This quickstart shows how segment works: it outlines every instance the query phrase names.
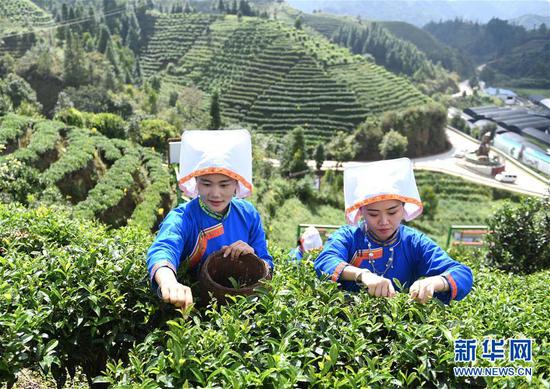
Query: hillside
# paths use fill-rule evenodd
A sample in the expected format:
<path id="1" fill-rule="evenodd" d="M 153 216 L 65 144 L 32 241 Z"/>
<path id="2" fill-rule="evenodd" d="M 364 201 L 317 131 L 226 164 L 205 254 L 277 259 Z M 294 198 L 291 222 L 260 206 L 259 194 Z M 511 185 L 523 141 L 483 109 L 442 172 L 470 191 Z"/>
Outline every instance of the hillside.
<path id="1" fill-rule="evenodd" d="M 291 8 L 287 7 L 280 11 L 288 21 L 300 20 L 304 23 L 311 34 L 319 33 L 334 43 L 347 48 L 354 54 L 359 54 L 371 60 L 395 74 L 407 77 L 418 88 L 424 93 L 430 95 L 437 93 L 449 93 L 456 90 L 456 79 L 449 72 L 440 66 L 435 64 L 420 50 L 413 44 L 394 35 L 380 23 L 351 18 L 318 13 L 312 14 L 300 14 Z"/>
<path id="2" fill-rule="evenodd" d="M 368 116 L 421 104 L 429 100 L 409 82 L 368 61 L 330 43 L 326 40 L 277 21 L 245 17 L 183 14 L 155 15 L 148 14 L 142 23 L 143 34 L 148 37 L 141 55 L 141 66 L 146 77 L 162 72 L 165 85 L 194 85 L 207 92 L 220 91 L 221 112 L 227 123 L 242 123 L 261 132 L 281 136 L 296 126 L 304 127 L 308 140 L 319 139 L 329 140 L 337 131 L 350 132 Z M 343 70 L 347 75 L 341 77 Z"/>
<path id="3" fill-rule="evenodd" d="M 440 42 L 426 31 L 411 24 L 397 21 L 385 21 L 380 24 L 398 38 L 410 42 L 426 55 L 433 63 L 441 63 L 443 67 L 451 71 L 455 71 L 465 78 L 474 75 L 474 67 L 470 60 L 465 56 L 460 54 L 457 50 L 450 47 Z"/>
<path id="4" fill-rule="evenodd" d="M 526 14 L 528 15 L 523 15 L 509 20 L 510 23 L 516 25 L 521 26 L 528 30 L 535 29 L 539 28 L 544 23 L 546 27 L 550 27 L 550 16 L 546 15 Z"/>
<path id="5" fill-rule="evenodd" d="M 494 77 L 493 84 L 514 87 L 518 86 L 528 88 L 550 88 L 550 42 L 547 38 L 543 39 L 538 39 L 534 38 L 523 44 L 517 46 L 506 53 L 488 62 L 484 73 L 487 79 L 488 71 L 490 76 Z"/>
<path id="6" fill-rule="evenodd" d="M 37 201 L 71 207 L 75 215 L 88 218 L 96 218 L 114 227 L 130 224 L 136 224 L 149 229 L 154 228 L 172 205 L 171 196 L 170 177 L 159 155 L 150 149 L 136 146 L 122 139 L 110 139 L 98 133 L 95 128 L 89 129 L 73 127 L 57 121 L 31 119 L 23 116 L 9 114 L 0 118 L 0 197 L 3 202 L 20 202 L 25 204 Z"/>
<path id="7" fill-rule="evenodd" d="M 33 29 L 48 26 L 52 26 L 54 23 L 52 16 L 36 5 L 30 0 L 2 0 L 0 3 L 0 38 L 11 33 Z"/>
<path id="8" fill-rule="evenodd" d="M 528 13 L 533 14 L 548 15 L 550 5 L 544 0 L 520 0 L 513 1 L 491 0 L 478 1 L 464 0 L 397 0 L 393 1 L 379 0 L 350 0 L 346 1 L 324 0 L 286 0 L 290 5 L 304 12 L 310 13 L 317 10 L 338 15 L 360 16 L 371 20 L 386 21 L 399 20 L 421 27 L 429 22 L 453 19 L 457 18 L 484 23 L 495 17 L 503 19 L 511 19 Z"/>
<path id="9" fill-rule="evenodd" d="M 550 30 L 544 27 L 529 31 L 523 27 L 511 24 L 504 20 L 492 19 L 488 24 L 479 24 L 457 20 L 428 24 L 423 28 L 444 43 L 470 55 L 476 65 L 486 64 L 480 77 L 490 85 L 535 88 L 547 88 L 550 83 L 550 73 L 548 69 L 548 59 L 550 55 Z"/>

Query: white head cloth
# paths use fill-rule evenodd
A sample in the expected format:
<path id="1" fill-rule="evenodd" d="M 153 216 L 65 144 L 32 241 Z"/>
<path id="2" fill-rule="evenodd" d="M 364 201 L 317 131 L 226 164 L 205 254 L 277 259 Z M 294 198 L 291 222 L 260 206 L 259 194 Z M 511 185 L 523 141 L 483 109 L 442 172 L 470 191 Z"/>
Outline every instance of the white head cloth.
<path id="1" fill-rule="evenodd" d="M 300 242 L 304 251 L 308 251 L 318 249 L 322 249 L 323 245 L 321 237 L 319 232 L 314 226 L 308 226 L 304 232 L 301 237 Z"/>
<path id="2" fill-rule="evenodd" d="M 350 224 L 356 224 L 360 218 L 360 207 L 380 201 L 394 199 L 404 202 L 404 217 L 407 222 L 422 214 L 423 207 L 416 184 L 411 161 L 407 158 L 399 158 L 399 159 L 379 161 L 354 166 L 344 169 L 344 185 L 346 221 Z"/>
<path id="3" fill-rule="evenodd" d="M 252 150 L 250 132 L 244 130 L 197 130 L 185 131 L 182 136 L 178 182 L 179 187 L 185 195 L 193 198 L 198 196 L 196 177 L 208 174 L 223 174 L 237 180 L 238 184 L 236 195 L 240 198 L 244 198 L 250 195 L 252 191 Z"/>

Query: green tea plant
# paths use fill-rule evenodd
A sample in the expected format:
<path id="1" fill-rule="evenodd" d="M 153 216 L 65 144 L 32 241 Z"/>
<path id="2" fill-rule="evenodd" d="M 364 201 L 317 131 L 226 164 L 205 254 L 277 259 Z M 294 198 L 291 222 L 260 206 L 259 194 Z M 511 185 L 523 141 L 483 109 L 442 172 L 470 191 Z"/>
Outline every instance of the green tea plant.
<path id="1" fill-rule="evenodd" d="M 534 198 L 528 198 L 524 200 L 516 207 L 508 203 L 496 212 L 488 221 L 489 228 L 492 232 L 488 235 L 489 249 L 487 260 L 488 264 L 504 270 L 522 273 L 532 273 L 544 269 L 550 269 L 550 197 L 540 199 Z"/>
<path id="2" fill-rule="evenodd" d="M 159 306 L 149 287 L 144 270 L 143 255 L 151 239 L 147 232 L 134 229 L 123 229 L 110 232 L 98 223 L 71 218 L 66 211 L 41 207 L 33 210 L 27 210 L 7 205 L 0 206 L 0 381 L 14 383 L 20 368 L 36 369 L 45 374 L 52 374 L 61 387 L 68 375 L 74 375 L 76 368 L 80 368 L 90 380 L 104 370 L 107 357 L 124 358 L 134 341 L 142 340 L 155 325 Z"/>
<path id="3" fill-rule="evenodd" d="M 128 365 L 121 361 L 109 361 L 105 375 L 96 380 L 119 388 L 134 387 L 150 388 L 187 386 L 192 387 L 216 386 L 236 388 L 249 386 L 272 387 L 353 387 L 484 386 L 493 384 L 498 387 L 544 385 L 548 378 L 548 341 L 550 333 L 544 317 L 549 305 L 545 290 L 548 271 L 525 277 L 512 276 L 476 265 L 476 287 L 465 300 L 447 307 L 435 301 L 423 306 L 409 300 L 405 293 L 399 293 L 395 299 L 372 299 L 365 292 L 349 294 L 337 289 L 336 284 L 318 279 L 313 271 L 310 257 L 298 264 L 287 263 L 281 252 L 276 252 L 276 270 L 273 280 L 258 290 L 256 296 L 234 298 L 233 304 L 218 307 L 215 303 L 204 311 L 192 311 L 180 318 L 169 321 L 167 333 L 155 332 L 130 352 Z M 506 338 L 533 338 L 533 378 L 462 378 L 454 376 L 454 339 L 465 338 L 482 339 L 487 336 Z M 479 358 L 473 366 L 491 366 L 490 362 Z M 497 361 L 494 365 L 503 366 L 504 361 Z"/>

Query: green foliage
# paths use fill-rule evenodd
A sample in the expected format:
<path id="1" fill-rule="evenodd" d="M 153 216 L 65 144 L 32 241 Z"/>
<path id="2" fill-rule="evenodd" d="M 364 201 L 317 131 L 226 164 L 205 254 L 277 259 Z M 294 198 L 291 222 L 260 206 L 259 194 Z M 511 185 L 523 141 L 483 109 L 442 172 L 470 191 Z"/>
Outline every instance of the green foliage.
<path id="1" fill-rule="evenodd" d="M 115 114 L 109 113 L 100 113 L 96 114 L 85 114 L 85 125 L 89 128 L 95 128 L 101 133 L 109 138 L 125 138 L 126 132 L 126 124 L 124 120 L 119 116 Z"/>
<path id="2" fill-rule="evenodd" d="M 68 374 L 74 376 L 76 367 L 82 369 L 90 380 L 104 369 L 107 358 L 124 358 L 134 342 L 142 339 L 155 325 L 155 315 L 158 311 L 158 304 L 143 276 L 144 272 L 141 258 L 150 241 L 150 235 L 134 229 L 119 230 L 110 232 L 96 223 L 74 219 L 62 210 L 40 207 L 33 211 L 0 204 L 0 312 L 0 380 L 12 384 L 21 368 L 34 369 L 53 376 L 61 387 Z"/>
<path id="3" fill-rule="evenodd" d="M 32 88 L 24 79 L 13 73 L 9 73 L 6 77 L 0 80 L 0 95 L 4 95 L 10 99 L 13 109 L 17 109 L 23 102 L 37 103 L 35 91 Z"/>
<path id="4" fill-rule="evenodd" d="M 457 50 L 450 47 L 440 42 L 436 39 L 428 32 L 411 24 L 398 21 L 385 21 L 379 23 L 397 37 L 413 44 L 427 56 L 433 64 L 441 63 L 442 66 L 450 71 L 454 71 L 463 76 L 468 76 L 474 74 L 474 66 L 470 59 L 462 54 Z"/>
<path id="5" fill-rule="evenodd" d="M 74 108 L 68 108 L 58 112 L 55 116 L 55 119 L 60 121 L 70 126 L 84 127 L 85 121 L 84 114 L 78 110 Z"/>
<path id="6" fill-rule="evenodd" d="M 121 139 L 109 139 L 98 132 L 95 128 L 85 129 L 67 126 L 61 122 L 49 121 L 34 121 L 28 118 L 10 114 L 0 119 L 0 168 L 2 179 L 0 195 L 3 202 L 10 202 L 56 204 L 64 204 L 68 201 L 75 206 L 76 212 L 90 218 L 95 217 L 114 226 L 119 226 L 131 222 L 145 228 L 154 228 L 171 207 L 172 195 L 170 174 L 160 155 L 148 149 L 133 145 Z M 68 110 L 59 115 L 65 119 L 82 116 L 84 121 L 95 118 L 95 115 Z"/>
<path id="7" fill-rule="evenodd" d="M 493 18 L 486 24 L 481 24 L 459 20 L 448 21 L 436 23 L 428 23 L 424 28 L 441 41 L 470 55 L 476 63 L 487 63 L 481 73 L 480 78 L 492 85 L 533 88 L 546 88 L 550 86 L 550 69 L 548 65 L 550 58 L 550 49 L 547 44 L 550 34 L 548 30 L 540 29 L 527 31 L 524 27 L 515 25 L 507 21 Z"/>
<path id="8" fill-rule="evenodd" d="M 160 152 L 166 153 L 168 146 L 168 139 L 178 136 L 178 131 L 175 127 L 163 120 L 157 119 L 147 119 L 139 122 L 139 129 L 140 143 L 146 147 L 151 147 Z"/>
<path id="9" fill-rule="evenodd" d="M 5 77 L 10 73 L 14 73 L 15 69 L 15 61 L 13 57 L 8 53 L 4 53 L 0 58 L 0 78 L 4 78 Z"/>
<path id="10" fill-rule="evenodd" d="M 430 153 L 431 154 L 445 151 L 448 146 L 446 138 L 445 129 L 447 114 L 445 108 L 438 104 L 433 103 L 418 107 L 410 108 L 402 112 L 385 114 L 382 119 L 382 128 L 384 132 L 394 129 L 406 137 L 408 141 L 407 156 L 412 158 Z"/>
<path id="11" fill-rule="evenodd" d="M 349 139 L 344 132 L 338 132 L 337 134 L 327 146 L 327 151 L 330 156 L 341 164 L 342 162 L 347 161 L 352 159 L 354 155 L 352 146 Z"/>
<path id="12" fill-rule="evenodd" d="M 408 143 L 407 138 L 396 131 L 392 129 L 384 135 L 380 144 L 379 145 L 379 149 L 380 153 L 384 159 L 392 159 L 402 157 L 405 155 L 407 148 Z"/>
<path id="13" fill-rule="evenodd" d="M 320 171 L 323 164 L 325 160 L 325 149 L 323 144 L 319 143 L 315 148 L 314 154 L 314 158 L 316 166 L 316 170 Z"/>
<path id="14" fill-rule="evenodd" d="M 423 216 L 427 217 L 428 219 L 433 220 L 438 208 L 439 200 L 433 187 L 431 186 L 423 186 L 420 191 L 420 197 L 423 203 Z"/>
<path id="15" fill-rule="evenodd" d="M 504 270 L 520 273 L 532 273 L 544 269 L 550 269 L 550 199 L 546 197 L 541 199 L 529 198 L 523 201 L 519 205 L 514 207 L 510 204 L 507 204 L 497 211 L 488 221 L 489 229 L 493 232 L 488 236 L 489 246 L 489 252 L 487 258 L 488 264 Z"/>
<path id="16" fill-rule="evenodd" d="M 286 136 L 283 142 L 283 150 L 281 158 L 281 173 L 283 176 L 294 177 L 303 177 L 308 173 L 309 169 L 306 161 L 307 155 L 306 156 L 304 133 L 303 128 L 299 127 L 296 127 Z"/>
<path id="17" fill-rule="evenodd" d="M 209 128 L 215 130 L 221 129 L 222 124 L 221 119 L 219 99 L 219 92 L 215 90 L 211 97 L 210 106 L 210 124 Z"/>
<path id="18" fill-rule="evenodd" d="M 106 376 L 98 380 L 119 387 L 217 386 L 222 387 L 335 387 L 446 386 L 520 385 L 525 382 L 523 377 L 494 378 L 489 380 L 455 377 L 452 369 L 460 363 L 454 362 L 453 341 L 457 339 L 477 339 L 479 343 L 487 336 L 498 338 L 533 338 L 533 377 L 530 385 L 543 384 L 549 363 L 544 351 L 548 346 L 548 328 L 544 324 L 549 303 L 545 291 L 547 272 L 527 277 L 512 277 L 477 266 L 476 287 L 464 301 L 444 307 L 436 302 L 423 306 L 409 300 L 405 293 L 399 293 L 395 299 L 371 299 L 366 292 L 349 294 L 337 289 L 336 284 L 317 279 L 308 256 L 299 266 L 288 262 L 281 253 L 275 252 L 277 270 L 267 287 L 259 289 L 257 296 L 236 298 L 232 305 L 221 307 L 213 306 L 200 313 L 192 313 L 168 322 L 168 333 L 154 332 L 130 353 L 130 363 L 113 361 L 108 364 Z M 505 366 L 506 361 L 491 362 L 478 359 L 479 366 Z M 473 256 L 464 259 L 472 262 L 477 257 Z"/>
<path id="19" fill-rule="evenodd" d="M 36 169 L 23 163 L 12 156 L 8 156 L 4 158 L 0 158 L 0 201 L 7 203 L 14 201 L 24 204 L 28 204 L 28 196 L 39 188 L 39 171 Z"/>

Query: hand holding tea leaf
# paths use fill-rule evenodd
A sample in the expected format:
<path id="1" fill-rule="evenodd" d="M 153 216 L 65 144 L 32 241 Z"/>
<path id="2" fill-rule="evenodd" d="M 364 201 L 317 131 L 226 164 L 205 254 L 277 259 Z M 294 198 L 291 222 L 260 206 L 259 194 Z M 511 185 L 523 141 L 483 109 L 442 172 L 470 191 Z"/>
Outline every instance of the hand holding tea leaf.
<path id="1" fill-rule="evenodd" d="M 254 254 L 254 249 L 246 243 L 240 240 L 235 242 L 228 246 L 224 246 L 220 249 L 224 251 L 223 256 L 226 257 L 230 256 L 233 260 L 244 254 Z"/>
<path id="2" fill-rule="evenodd" d="M 422 304 L 424 304 L 431 300 L 435 292 L 441 292 L 447 290 L 448 288 L 442 276 L 435 276 L 431 277 L 428 277 L 417 281 L 413 283 L 409 291 L 410 298 Z"/>
<path id="3" fill-rule="evenodd" d="M 159 287 L 160 292 L 159 296 L 164 302 L 172 304 L 179 308 L 188 308 L 193 302 L 192 292 L 190 288 L 178 282 L 172 270 L 166 267 L 159 268 L 155 275 L 155 279 Z"/>
<path id="4" fill-rule="evenodd" d="M 360 281 L 368 290 L 369 295 L 376 297 L 394 297 L 396 293 L 392 283 L 389 279 L 382 277 L 368 271 L 363 271 L 360 276 Z"/>

